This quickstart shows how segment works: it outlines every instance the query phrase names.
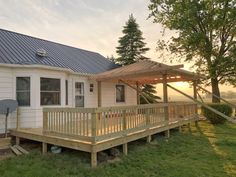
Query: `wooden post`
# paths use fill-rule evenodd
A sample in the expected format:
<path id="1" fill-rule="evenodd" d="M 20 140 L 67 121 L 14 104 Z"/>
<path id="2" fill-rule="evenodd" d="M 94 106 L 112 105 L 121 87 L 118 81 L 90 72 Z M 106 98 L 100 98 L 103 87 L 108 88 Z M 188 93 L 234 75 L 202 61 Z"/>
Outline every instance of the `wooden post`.
<path id="1" fill-rule="evenodd" d="M 146 108 L 145 113 L 146 122 L 147 130 L 149 129 L 150 121 L 150 113 L 149 108 Z M 151 141 L 151 135 L 148 135 L 147 138 L 147 143 L 150 143 Z"/>
<path id="2" fill-rule="evenodd" d="M 43 133 L 45 133 L 45 131 L 48 131 L 48 112 L 45 112 L 43 109 Z"/>
<path id="3" fill-rule="evenodd" d="M 19 108 L 17 108 L 16 113 L 16 130 L 20 129 L 20 112 Z"/>
<path id="4" fill-rule="evenodd" d="M 92 120 L 91 124 L 92 123 L 91 127 L 92 129 L 91 131 L 92 135 L 92 142 L 91 157 L 91 167 L 93 168 L 97 166 L 97 158 L 96 143 L 97 127 L 97 117 L 96 117 L 97 115 L 100 116 L 100 113 L 93 112 L 92 115 L 91 122 Z"/>
<path id="5" fill-rule="evenodd" d="M 98 96 L 97 94 L 98 98 L 97 96 L 98 100 L 98 107 L 101 107 L 102 105 L 101 91 L 101 81 L 98 81 L 97 84 L 97 92 Z"/>
<path id="6" fill-rule="evenodd" d="M 163 101 L 164 103 L 168 103 L 168 95 L 167 80 L 167 74 L 164 74 L 163 77 Z M 165 120 L 169 125 L 169 113 L 168 108 L 170 107 L 166 106 L 164 109 Z M 165 131 L 165 134 L 166 138 L 169 138 L 170 134 L 170 130 L 169 129 Z"/>
<path id="7" fill-rule="evenodd" d="M 197 82 L 195 79 L 193 82 L 193 95 L 194 99 L 198 100 L 197 99 Z M 195 111 L 194 111 L 196 115 L 197 116 L 198 116 L 198 108 L 196 104 Z M 195 125 L 197 126 L 198 125 L 198 121 L 195 121 Z M 197 117 L 197 118 L 198 118 L 199 117 Z"/>
<path id="8" fill-rule="evenodd" d="M 124 143 L 122 146 L 123 150 L 123 154 L 126 155 L 128 154 L 128 143 Z"/>
<path id="9" fill-rule="evenodd" d="M 16 137 L 16 145 L 20 145 L 20 137 Z"/>
<path id="10" fill-rule="evenodd" d="M 97 114 L 98 113 L 94 112 L 92 113 L 91 114 L 91 125 L 92 123 L 91 129 L 93 140 L 94 141 L 91 143 L 95 144 L 96 142 L 96 138 L 97 128 L 96 121 L 97 123 L 96 118 L 97 120 L 96 116 Z"/>
<path id="11" fill-rule="evenodd" d="M 123 129 L 124 133 L 123 136 L 126 136 L 126 133 L 125 132 L 127 128 L 127 124 L 126 120 L 127 122 L 126 117 L 126 110 L 123 110 L 122 113 L 122 119 Z M 128 143 L 124 143 L 122 146 L 123 150 L 123 154 L 126 155 L 128 154 Z"/>
<path id="12" fill-rule="evenodd" d="M 179 129 L 180 134 L 182 131 L 182 126 L 180 124 Z"/>
<path id="13" fill-rule="evenodd" d="M 94 168 L 97 166 L 97 152 L 96 151 L 92 150 L 92 152 L 91 152 L 91 167 Z M 93 149 L 93 148 L 92 148 Z"/>
<path id="14" fill-rule="evenodd" d="M 47 153 L 47 143 L 43 142 L 42 143 L 42 153 L 45 154 Z"/>
<path id="15" fill-rule="evenodd" d="M 140 93 L 138 92 L 140 92 L 139 88 L 139 84 L 140 83 L 136 82 L 136 86 L 137 98 L 137 105 L 141 104 L 140 103 Z"/>

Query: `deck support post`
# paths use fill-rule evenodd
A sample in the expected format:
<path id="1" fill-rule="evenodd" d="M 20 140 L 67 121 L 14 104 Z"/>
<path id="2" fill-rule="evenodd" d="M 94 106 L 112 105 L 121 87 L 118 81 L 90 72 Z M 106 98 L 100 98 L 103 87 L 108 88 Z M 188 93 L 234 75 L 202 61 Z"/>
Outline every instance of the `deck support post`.
<path id="1" fill-rule="evenodd" d="M 167 74 L 163 74 L 163 101 L 164 103 L 168 103 L 168 94 L 167 79 Z M 166 106 L 165 106 L 164 110 L 165 120 L 168 125 L 169 123 L 169 113 L 168 108 L 170 107 Z M 165 134 L 166 138 L 169 138 L 170 134 L 170 130 L 169 129 L 165 131 Z"/>
<path id="2" fill-rule="evenodd" d="M 93 149 L 92 147 L 91 158 L 91 167 L 93 168 L 97 167 L 97 152 L 93 150 Z"/>
<path id="3" fill-rule="evenodd" d="M 152 138 L 151 139 L 151 135 L 148 135 L 147 138 L 147 143 L 150 143 Z"/>
<path id="4" fill-rule="evenodd" d="M 15 141 L 16 145 L 20 145 L 20 137 L 16 137 L 16 143 Z"/>
<path id="5" fill-rule="evenodd" d="M 182 131 L 182 126 L 180 126 L 178 127 L 180 134 Z"/>
<path id="6" fill-rule="evenodd" d="M 126 155 L 128 154 L 128 143 L 124 143 L 122 146 L 123 150 L 123 154 Z"/>
<path id="7" fill-rule="evenodd" d="M 43 142 L 42 143 L 42 153 L 45 154 L 47 153 L 47 143 Z"/>
<path id="8" fill-rule="evenodd" d="M 195 79 L 193 82 L 193 95 L 194 99 L 198 100 L 197 99 L 197 82 Z M 199 116 L 198 115 L 198 109 L 196 104 L 195 111 L 196 116 Z M 198 121 L 195 121 L 195 125 L 198 126 Z M 197 117 L 197 118 L 198 118 L 199 117 Z"/>

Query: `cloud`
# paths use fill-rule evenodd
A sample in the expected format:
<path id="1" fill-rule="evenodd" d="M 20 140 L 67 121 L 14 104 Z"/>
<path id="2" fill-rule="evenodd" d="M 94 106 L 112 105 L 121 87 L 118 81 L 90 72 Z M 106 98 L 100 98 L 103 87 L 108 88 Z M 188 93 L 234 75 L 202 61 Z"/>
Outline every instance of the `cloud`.
<path id="1" fill-rule="evenodd" d="M 0 14 L 1 28 L 11 30 L 22 33 L 74 46 L 98 52 L 105 56 L 115 55 L 116 46 L 118 45 L 118 38 L 122 35 L 121 31 L 131 12 L 136 17 L 148 45 L 151 49 L 146 55 L 156 59 L 157 56 L 155 50 L 157 39 L 161 37 L 160 31 L 162 26 L 155 24 L 153 24 L 152 21 L 147 19 L 149 13 L 148 9 L 148 1 L 142 0 L 117 0 L 113 1 L 109 0 L 43 0 L 7 0 L 9 1 L 0 0 L 1 9 Z"/>

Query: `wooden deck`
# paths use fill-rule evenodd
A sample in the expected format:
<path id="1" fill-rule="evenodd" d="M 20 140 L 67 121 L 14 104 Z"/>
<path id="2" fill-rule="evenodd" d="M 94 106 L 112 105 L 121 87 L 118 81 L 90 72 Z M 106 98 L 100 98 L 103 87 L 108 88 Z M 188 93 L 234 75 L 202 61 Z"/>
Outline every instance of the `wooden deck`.
<path id="1" fill-rule="evenodd" d="M 43 146 L 43 152 L 47 152 L 47 144 L 51 144 L 74 149 L 92 153 L 91 154 L 91 164 L 93 167 L 97 165 L 97 152 L 114 147 L 119 145 L 123 145 L 123 153 L 127 155 L 128 149 L 128 142 L 130 142 L 142 138 L 147 137 L 147 141 L 151 141 L 151 135 L 161 132 L 166 131 L 166 135 L 169 136 L 169 130 L 199 120 L 196 111 L 196 104 L 192 103 L 171 103 L 165 104 L 161 103 L 160 104 L 144 105 L 119 107 L 99 108 L 85 108 L 81 109 L 75 108 L 48 108 L 44 109 L 43 128 L 27 129 L 19 128 L 11 131 L 12 135 L 17 137 L 17 143 L 19 143 L 19 138 L 23 138 L 42 142 Z"/>

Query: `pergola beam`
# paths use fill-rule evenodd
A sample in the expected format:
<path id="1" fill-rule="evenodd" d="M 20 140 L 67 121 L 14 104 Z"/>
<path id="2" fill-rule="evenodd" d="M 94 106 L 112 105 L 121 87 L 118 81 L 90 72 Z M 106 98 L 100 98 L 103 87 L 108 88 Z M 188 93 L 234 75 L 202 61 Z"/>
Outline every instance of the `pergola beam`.
<path id="1" fill-rule="evenodd" d="M 136 79 L 123 78 L 119 78 L 124 81 L 125 81 L 130 84 L 135 84 L 137 83 L 137 79 L 140 85 L 143 84 L 156 84 L 163 83 L 163 79 L 161 76 L 161 80 L 159 77 L 159 79 L 155 78 L 151 79 L 135 78 Z M 185 82 L 192 81 L 192 79 L 190 78 L 170 78 L 168 79 L 167 77 L 167 81 L 168 83 L 173 82 Z M 117 80 L 109 80 L 109 82 L 117 82 Z"/>
<path id="2" fill-rule="evenodd" d="M 125 78 L 135 78 L 145 76 L 154 76 L 159 74 L 160 75 L 167 72 L 168 71 L 181 68 L 183 67 L 182 63 L 181 65 L 168 66 L 161 68 L 155 69 L 157 68 L 152 69 L 144 70 L 133 71 L 125 72 L 120 71 L 119 73 L 106 73 L 95 76 L 92 77 L 98 81 L 104 81 L 116 79 Z"/>

